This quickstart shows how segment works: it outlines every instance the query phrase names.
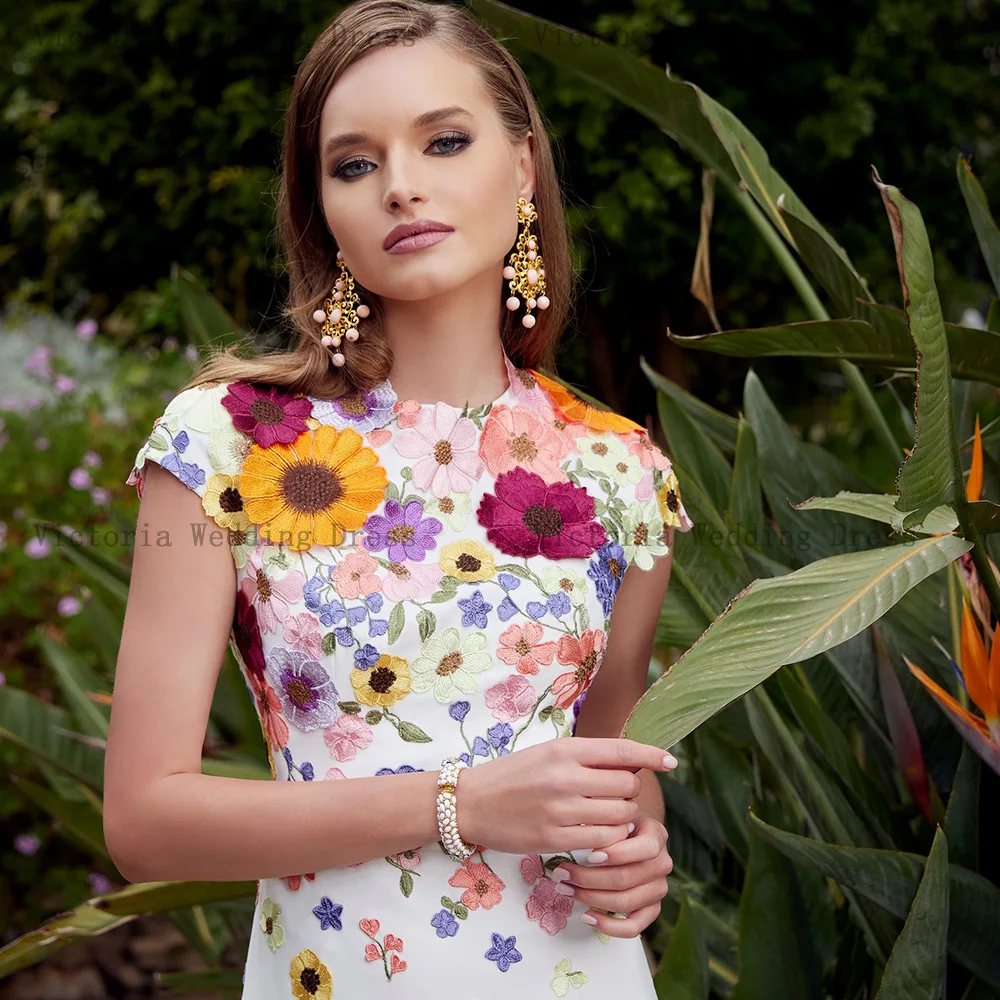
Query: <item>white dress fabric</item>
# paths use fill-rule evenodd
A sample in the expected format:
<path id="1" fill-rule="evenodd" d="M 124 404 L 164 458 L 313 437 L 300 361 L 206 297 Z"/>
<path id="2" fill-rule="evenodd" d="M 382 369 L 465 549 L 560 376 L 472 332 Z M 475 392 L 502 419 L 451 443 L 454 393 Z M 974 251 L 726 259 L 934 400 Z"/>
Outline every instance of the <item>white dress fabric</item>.
<path id="1" fill-rule="evenodd" d="M 691 528 L 669 461 L 639 426 L 616 414 L 596 409 L 534 370 L 516 367 L 505 353 L 509 386 L 494 402 L 473 409 L 398 399 L 388 379 L 368 392 L 328 402 L 253 382 L 209 383 L 183 390 L 168 403 L 137 455 L 127 482 L 142 490 L 143 463 L 152 459 L 198 494 L 206 515 L 228 533 L 238 590 L 231 645 L 257 711 L 274 781 L 332 780 L 437 769 L 445 756 L 460 756 L 472 767 L 525 747 L 572 734 L 581 703 L 603 660 L 615 598 L 628 564 L 645 570 L 667 552 L 666 527 Z M 410 1000 L 445 996 L 468 1000 L 581 996 L 654 1000 L 652 978 L 640 938 L 610 938 L 579 919 L 587 907 L 556 891 L 551 872 L 562 860 L 585 864 L 587 853 L 510 855 L 484 846 L 464 864 L 452 860 L 436 839 L 396 855 L 350 865 L 259 880 L 242 1000 L 363 1000 L 382 993 Z M 364 813 L 342 816 L 344 826 L 365 824 Z"/>

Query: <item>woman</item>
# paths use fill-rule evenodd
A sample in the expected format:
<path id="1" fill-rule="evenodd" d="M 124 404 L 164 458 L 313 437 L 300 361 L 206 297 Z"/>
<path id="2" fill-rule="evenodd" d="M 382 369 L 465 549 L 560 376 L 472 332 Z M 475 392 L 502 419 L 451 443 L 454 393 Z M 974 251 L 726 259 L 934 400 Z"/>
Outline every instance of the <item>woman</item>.
<path id="1" fill-rule="evenodd" d="M 289 315 L 300 337 L 294 350 L 245 359 L 220 351 L 157 420 L 128 477 L 141 496 L 139 536 L 116 678 L 106 766 L 105 833 L 116 864 L 130 881 L 169 879 L 259 880 L 242 997 L 360 1000 L 387 980 L 407 1000 L 450 994 L 468 1000 L 559 995 L 585 985 L 593 997 L 655 996 L 640 933 L 658 915 L 671 867 L 657 772 L 677 766 L 661 749 L 616 737 L 644 688 L 651 646 L 668 581 L 674 528 L 690 528 L 668 460 L 637 424 L 588 405 L 536 370 L 549 365 L 568 313 L 571 279 L 561 197 L 544 126 L 523 74 L 507 52 L 459 8 L 407 0 L 364 0 L 345 9 L 320 35 L 297 73 L 286 123 L 279 226 L 290 275 Z M 213 691 L 229 638 L 261 721 L 273 782 L 203 775 L 199 762 Z"/>

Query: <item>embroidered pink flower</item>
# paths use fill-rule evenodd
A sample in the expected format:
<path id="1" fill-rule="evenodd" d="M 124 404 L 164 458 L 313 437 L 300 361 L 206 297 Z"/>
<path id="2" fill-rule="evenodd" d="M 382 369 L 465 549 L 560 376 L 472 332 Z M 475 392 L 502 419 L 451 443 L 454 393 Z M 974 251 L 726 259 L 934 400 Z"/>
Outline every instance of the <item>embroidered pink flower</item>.
<path id="1" fill-rule="evenodd" d="M 646 501 L 652 499 L 655 495 L 655 489 L 652 472 L 651 471 L 644 474 L 635 487 L 635 498 L 640 501 Z"/>
<path id="2" fill-rule="evenodd" d="M 512 722 L 530 712 L 537 700 L 537 694 L 532 684 L 521 674 L 512 674 L 507 679 L 496 684 L 486 690 L 484 696 L 486 705 L 491 709 L 494 717 L 501 722 Z"/>
<path id="3" fill-rule="evenodd" d="M 264 677 L 250 672 L 249 679 L 262 729 L 269 744 L 274 750 L 281 750 L 288 744 L 289 732 L 287 724 L 282 716 L 281 702 L 276 693 Z"/>
<path id="4" fill-rule="evenodd" d="M 341 597 L 347 599 L 357 599 L 373 593 L 381 591 L 381 581 L 377 575 L 378 563 L 367 551 L 357 549 L 338 563 L 331 575 L 336 590 Z"/>
<path id="5" fill-rule="evenodd" d="M 523 856 L 520 863 L 520 871 L 526 883 L 532 885 L 539 879 L 544 877 L 545 874 L 540 855 L 534 854 Z"/>
<path id="6" fill-rule="evenodd" d="M 380 447 L 389 441 L 392 436 L 392 431 L 386 427 L 376 428 L 369 432 L 367 436 L 367 442 L 371 447 L 376 448 Z"/>
<path id="7" fill-rule="evenodd" d="M 470 910 L 478 909 L 480 905 L 488 910 L 502 901 L 502 890 L 506 887 L 504 882 L 482 862 L 468 862 L 453 874 L 449 880 L 450 886 L 466 888 L 459 900 Z"/>
<path id="8" fill-rule="evenodd" d="M 335 780 L 346 779 L 346 776 L 342 769 L 335 767 L 330 767 L 326 772 L 324 780 Z"/>
<path id="9" fill-rule="evenodd" d="M 390 860 L 406 871 L 414 871 L 421 863 L 422 857 L 419 851 L 415 849 L 410 849 L 390 856 Z"/>
<path id="10" fill-rule="evenodd" d="M 521 467 L 537 474 L 547 483 L 566 482 L 567 476 L 559 464 L 569 449 L 566 437 L 528 408 L 521 406 L 508 407 L 502 404 L 491 410 L 480 437 L 479 452 L 491 474 L 496 477 L 516 467 Z"/>
<path id="11" fill-rule="evenodd" d="M 571 896 L 564 895 L 556 891 L 556 884 L 552 879 L 544 878 L 536 883 L 525 904 L 525 910 L 529 919 L 537 921 L 543 930 L 552 936 L 567 926 L 567 916 L 572 912 L 574 900 Z"/>
<path id="12" fill-rule="evenodd" d="M 575 670 L 558 675 L 552 683 L 552 692 L 556 705 L 565 710 L 589 687 L 594 673 L 602 658 L 606 642 L 606 634 L 602 629 L 584 630 L 581 636 L 564 635 L 559 638 L 557 656 L 560 663 L 574 666 Z"/>
<path id="13" fill-rule="evenodd" d="M 630 454 L 637 455 L 643 467 L 648 469 L 655 468 L 665 471 L 671 468 L 670 460 L 651 439 L 646 433 L 633 432 L 618 435 L 626 445 Z"/>
<path id="14" fill-rule="evenodd" d="M 291 615 L 283 621 L 282 636 L 285 644 L 291 648 L 305 652 L 310 658 L 318 660 L 323 657 L 322 636 L 319 620 L 312 614 L 308 612 L 303 612 L 295 615 Z"/>
<path id="15" fill-rule="evenodd" d="M 398 401 L 393 405 L 393 411 L 397 416 L 397 428 L 404 428 L 414 427 L 417 423 L 422 411 L 421 404 L 414 400 Z"/>
<path id="16" fill-rule="evenodd" d="M 586 489 L 571 482 L 563 482 L 547 485 L 539 475 L 519 467 L 497 477 L 494 487 L 495 493 L 484 493 L 477 510 L 478 521 L 487 531 L 487 538 L 506 555 L 531 557 L 540 554 L 552 559 L 587 557 L 608 540 L 604 527 L 594 519 L 594 499 Z"/>
<path id="17" fill-rule="evenodd" d="M 484 470 L 484 464 L 477 451 L 478 428 L 469 417 L 461 417 L 454 407 L 438 402 L 434 407 L 422 409 L 415 424 L 399 432 L 394 441 L 394 447 L 401 456 L 413 460 L 413 484 L 419 489 L 428 491 L 440 499 L 454 492 L 469 492 Z"/>
<path id="18" fill-rule="evenodd" d="M 304 875 L 297 875 L 281 877 L 286 884 L 289 890 L 294 891 L 298 891 L 302 884 L 303 877 L 311 882 L 315 880 L 315 873 L 307 873 Z"/>
<path id="19" fill-rule="evenodd" d="M 538 674 L 540 665 L 550 664 L 556 651 L 556 643 L 551 641 L 543 642 L 539 641 L 545 633 L 544 628 L 536 622 L 528 622 L 523 625 L 512 624 L 501 633 L 496 655 L 501 661 L 516 668 L 521 674 Z"/>
<path id="20" fill-rule="evenodd" d="M 332 756 L 341 761 L 353 760 L 359 751 L 369 746 L 373 739 L 372 729 L 361 715 L 342 713 L 333 725 L 324 729 L 324 738 Z"/>
<path id="21" fill-rule="evenodd" d="M 395 603 L 426 598 L 438 590 L 440 581 L 444 574 L 437 562 L 422 563 L 407 560 L 402 562 L 390 562 L 386 568 L 382 584 L 382 592 L 387 600 Z"/>
<path id="22" fill-rule="evenodd" d="M 304 576 L 299 570 L 291 570 L 278 580 L 268 575 L 266 568 L 256 554 L 247 558 L 246 573 L 240 587 L 256 608 L 259 626 L 263 632 L 276 633 L 279 624 L 287 619 L 290 613 L 290 606 L 301 599 L 303 590 Z"/>
<path id="23" fill-rule="evenodd" d="M 232 415 L 232 421 L 235 428 L 250 436 L 264 449 L 277 443 L 292 444 L 302 432 L 309 430 L 304 420 L 312 414 L 312 403 L 308 398 L 295 396 L 275 386 L 264 386 L 251 383 L 235 382 L 230 384 L 227 394 L 222 398 L 221 403 Z"/>

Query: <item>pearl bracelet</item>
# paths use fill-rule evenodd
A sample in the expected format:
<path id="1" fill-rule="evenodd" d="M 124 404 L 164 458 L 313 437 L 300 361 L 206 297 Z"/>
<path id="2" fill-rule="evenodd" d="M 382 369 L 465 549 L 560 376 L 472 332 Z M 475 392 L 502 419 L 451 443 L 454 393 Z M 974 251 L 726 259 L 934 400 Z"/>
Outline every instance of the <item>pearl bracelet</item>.
<path id="1" fill-rule="evenodd" d="M 442 761 L 438 779 L 437 816 L 441 842 L 451 857 L 456 861 L 464 862 L 475 853 L 476 847 L 465 842 L 458 832 L 456 809 L 456 790 L 459 772 L 467 766 L 460 758 L 448 757 Z"/>

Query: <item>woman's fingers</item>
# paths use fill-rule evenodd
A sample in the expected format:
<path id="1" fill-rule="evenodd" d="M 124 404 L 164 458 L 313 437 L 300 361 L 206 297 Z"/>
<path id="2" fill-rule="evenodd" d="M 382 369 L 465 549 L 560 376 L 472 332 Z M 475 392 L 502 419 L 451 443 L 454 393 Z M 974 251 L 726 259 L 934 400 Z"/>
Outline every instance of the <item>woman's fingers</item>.
<path id="1" fill-rule="evenodd" d="M 662 904 L 658 902 L 640 908 L 623 917 L 610 915 L 599 910 L 588 910 L 583 916 L 594 918 L 585 922 L 593 924 L 595 930 L 601 931 L 612 937 L 630 938 L 638 936 L 660 913 Z"/>

